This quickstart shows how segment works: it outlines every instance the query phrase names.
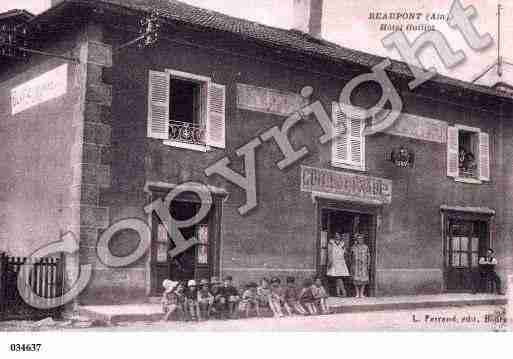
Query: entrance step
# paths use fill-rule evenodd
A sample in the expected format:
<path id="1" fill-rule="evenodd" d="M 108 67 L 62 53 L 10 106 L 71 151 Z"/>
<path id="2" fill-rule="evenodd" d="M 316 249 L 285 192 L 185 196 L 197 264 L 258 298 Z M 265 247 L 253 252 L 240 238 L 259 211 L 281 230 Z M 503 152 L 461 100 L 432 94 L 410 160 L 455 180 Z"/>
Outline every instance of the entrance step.
<path id="1" fill-rule="evenodd" d="M 507 297 L 490 294 L 442 294 L 440 295 L 396 296 L 392 297 L 352 298 L 343 298 L 329 297 L 328 302 L 334 313 L 344 313 L 374 311 L 397 310 L 407 310 L 424 308 L 447 307 L 469 306 L 486 305 L 507 305 Z M 101 305 L 79 306 L 79 315 L 95 320 L 100 320 L 111 325 L 122 322 L 150 322 L 162 319 L 162 309 L 160 303 L 160 297 L 151 297 L 148 303 L 121 305 Z"/>

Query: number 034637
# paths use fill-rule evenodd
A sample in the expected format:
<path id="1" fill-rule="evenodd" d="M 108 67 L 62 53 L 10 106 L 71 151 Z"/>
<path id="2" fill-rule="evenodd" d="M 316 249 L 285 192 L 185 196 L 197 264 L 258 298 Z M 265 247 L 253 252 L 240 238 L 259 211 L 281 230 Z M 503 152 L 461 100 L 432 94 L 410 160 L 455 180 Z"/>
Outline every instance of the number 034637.
<path id="1" fill-rule="evenodd" d="M 39 352 L 42 346 L 42 344 L 10 344 L 9 350 L 12 352 Z"/>

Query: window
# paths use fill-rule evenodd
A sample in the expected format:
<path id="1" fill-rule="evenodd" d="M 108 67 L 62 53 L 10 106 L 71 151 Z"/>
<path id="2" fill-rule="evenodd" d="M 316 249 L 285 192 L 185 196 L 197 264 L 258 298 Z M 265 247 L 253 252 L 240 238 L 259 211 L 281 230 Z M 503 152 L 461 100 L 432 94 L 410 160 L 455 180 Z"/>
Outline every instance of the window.
<path id="1" fill-rule="evenodd" d="M 225 86 L 211 82 L 210 78 L 172 70 L 168 70 L 165 72 L 149 71 L 148 118 L 148 137 L 164 140 L 165 144 L 182 148 L 206 151 L 209 146 L 221 148 L 225 148 Z"/>
<path id="2" fill-rule="evenodd" d="M 489 135 L 479 130 L 481 129 L 465 126 L 458 125 L 448 128 L 447 137 L 447 176 L 455 178 L 456 181 L 472 183 L 479 183 L 490 180 Z"/>
<path id="3" fill-rule="evenodd" d="M 365 170 L 365 138 L 363 132 L 365 123 L 363 119 L 363 111 L 354 110 L 350 112 L 352 116 L 347 116 L 348 111 L 344 111 L 344 105 L 334 102 L 332 104 L 332 114 L 335 134 L 337 135 L 332 142 L 332 154 L 331 162 L 333 166 L 337 167 L 361 170 Z"/>
<path id="4" fill-rule="evenodd" d="M 198 236 L 197 253 L 197 262 L 200 264 L 208 264 L 209 243 L 208 242 L 208 225 L 202 225 L 198 226 L 198 231 L 197 238 Z"/>

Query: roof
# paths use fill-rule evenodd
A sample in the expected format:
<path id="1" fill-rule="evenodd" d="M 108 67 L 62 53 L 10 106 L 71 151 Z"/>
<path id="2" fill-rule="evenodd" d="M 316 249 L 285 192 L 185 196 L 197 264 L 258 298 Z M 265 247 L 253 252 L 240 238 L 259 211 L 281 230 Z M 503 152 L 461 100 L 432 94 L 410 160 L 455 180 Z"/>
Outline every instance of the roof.
<path id="1" fill-rule="evenodd" d="M 27 21 L 33 18 L 35 15 L 25 10 L 19 9 L 13 9 L 6 12 L 0 13 L 0 21 L 10 20 L 13 19 L 20 18 L 20 20 Z"/>
<path id="2" fill-rule="evenodd" d="M 318 39 L 296 30 L 288 30 L 269 26 L 247 20 L 234 17 L 214 11 L 193 6 L 179 1 L 170 0 L 64 0 L 58 6 L 65 6 L 65 4 L 79 4 L 97 7 L 108 6 L 147 12 L 157 9 L 165 19 L 176 22 L 185 23 L 200 27 L 204 29 L 231 33 L 239 36 L 244 39 L 251 39 L 269 46 L 281 48 L 298 52 L 308 56 L 321 58 L 340 63 L 341 62 L 363 66 L 367 68 L 371 68 L 386 58 L 356 50 L 350 49 L 328 41 Z M 441 75 L 437 75 L 429 81 L 461 89 L 498 97 L 513 99 L 513 94 L 485 86 L 456 79 Z M 391 64 L 386 70 L 399 75 L 414 78 L 407 64 L 401 61 L 391 60 Z"/>

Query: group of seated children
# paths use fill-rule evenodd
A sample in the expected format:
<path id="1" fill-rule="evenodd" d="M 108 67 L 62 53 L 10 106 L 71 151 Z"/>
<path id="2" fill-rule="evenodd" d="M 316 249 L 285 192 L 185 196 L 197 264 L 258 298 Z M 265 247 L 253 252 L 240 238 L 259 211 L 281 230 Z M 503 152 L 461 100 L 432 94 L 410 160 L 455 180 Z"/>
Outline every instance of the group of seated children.
<path id="1" fill-rule="evenodd" d="M 327 314 L 331 312 L 327 302 L 327 293 L 320 278 L 310 279 L 304 279 L 302 288 L 297 288 L 294 277 L 287 277 L 286 285 L 282 287 L 280 278 L 272 278 L 271 282 L 267 278 L 262 279 L 260 285 L 254 282 L 249 282 L 241 292 L 234 286 L 231 276 L 226 276 L 221 284 L 217 277 L 212 277 L 210 283 L 206 279 L 202 279 L 197 286 L 196 281 L 191 279 L 187 283 L 164 280 L 163 284 L 164 290 L 162 301 L 164 316 L 163 320 L 167 321 L 171 319 L 186 321 L 198 321 L 212 318 L 223 319 L 235 318 L 240 316 L 247 317 L 252 315 L 260 316 L 263 310 L 270 309 L 275 317 L 282 317 L 286 314 L 290 316 L 294 313 L 304 315 Z"/>

